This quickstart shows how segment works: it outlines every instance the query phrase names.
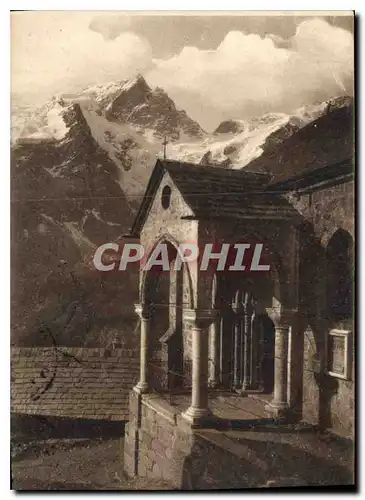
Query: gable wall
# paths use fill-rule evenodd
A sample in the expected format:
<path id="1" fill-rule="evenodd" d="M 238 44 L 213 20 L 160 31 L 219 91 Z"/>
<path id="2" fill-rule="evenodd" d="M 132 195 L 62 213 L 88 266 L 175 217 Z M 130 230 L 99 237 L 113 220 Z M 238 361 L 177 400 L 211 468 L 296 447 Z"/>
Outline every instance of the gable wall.
<path id="1" fill-rule="evenodd" d="M 141 232 L 141 243 L 151 247 L 160 237 L 168 232 L 173 238 L 179 242 L 191 241 L 195 241 L 197 236 L 197 221 L 191 221 L 181 220 L 182 216 L 190 216 L 194 214 L 188 205 L 187 205 L 179 191 L 173 182 L 167 171 L 164 175 L 156 194 L 146 221 Z M 161 201 L 162 191 L 165 186 L 169 186 L 172 190 L 170 205 L 167 209 L 162 208 Z"/>
<path id="2" fill-rule="evenodd" d="M 198 221 L 189 221 L 180 219 L 183 216 L 190 216 L 194 214 L 185 201 L 168 173 L 166 172 L 157 191 L 149 213 L 147 219 L 141 232 L 141 244 L 145 246 L 146 252 L 150 252 L 156 243 L 167 234 L 171 239 L 177 243 L 194 243 L 197 241 L 198 227 Z M 185 267 L 183 267 L 183 308 L 189 307 L 192 300 L 196 304 L 196 280 L 197 272 L 195 267 L 191 265 L 188 273 Z M 183 331 L 184 385 L 191 386 L 191 332 L 190 325 L 184 324 Z M 161 202 L 162 191 L 165 186 L 169 186 L 171 190 L 170 206 L 166 209 L 163 208 Z M 155 353 L 154 364 L 162 363 L 163 353 L 163 347 L 161 344 L 161 350 Z M 157 337 L 161 337 L 165 332 L 154 332 Z"/>

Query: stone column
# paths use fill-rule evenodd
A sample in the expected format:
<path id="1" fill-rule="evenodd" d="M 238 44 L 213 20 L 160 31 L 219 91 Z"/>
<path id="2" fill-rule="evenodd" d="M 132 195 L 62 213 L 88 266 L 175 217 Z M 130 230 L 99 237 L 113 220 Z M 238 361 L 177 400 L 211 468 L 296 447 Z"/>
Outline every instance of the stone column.
<path id="1" fill-rule="evenodd" d="M 248 294 L 246 294 L 245 299 L 244 310 L 244 314 L 242 324 L 244 332 L 243 335 L 244 342 L 243 345 L 243 372 L 241 392 L 243 394 L 245 394 L 247 390 L 251 388 L 251 368 L 252 370 L 251 361 L 251 351 L 252 347 L 251 338 L 251 328 L 252 324 L 251 320 L 252 310 Z"/>
<path id="2" fill-rule="evenodd" d="M 214 310 L 184 310 L 184 320 L 192 324 L 192 389 L 191 406 L 181 415 L 194 426 L 199 426 L 206 422 L 211 417 L 211 413 L 208 407 L 208 329 L 216 315 Z"/>
<path id="3" fill-rule="evenodd" d="M 233 357 L 234 361 L 233 372 L 233 386 L 235 390 L 239 390 L 241 371 L 240 373 L 241 357 L 241 348 L 242 344 L 241 331 L 241 323 L 238 317 L 238 312 L 236 308 L 235 312 L 234 333 L 234 352 Z"/>
<path id="4" fill-rule="evenodd" d="M 151 314 L 149 308 L 144 304 L 135 304 L 135 311 L 139 316 L 141 321 L 140 354 L 140 377 L 139 381 L 135 387 L 135 391 L 142 393 L 148 392 L 148 346 L 149 330 L 150 320 Z"/>
<path id="5" fill-rule="evenodd" d="M 288 346 L 290 327 L 288 320 L 282 317 L 275 321 L 275 355 L 274 378 L 274 395 L 273 399 L 265 409 L 278 417 L 285 416 L 289 407 L 287 398 L 288 390 Z"/>
<path id="6" fill-rule="evenodd" d="M 275 356 L 274 379 L 274 397 L 271 403 L 272 406 L 278 409 L 287 409 L 287 374 L 288 352 L 288 347 L 289 327 L 285 325 L 279 325 L 275 327 Z"/>
<path id="7" fill-rule="evenodd" d="M 224 362 L 224 348 L 223 350 L 224 344 L 224 312 L 222 309 L 219 324 L 219 384 L 223 386 L 224 386 L 225 382 L 224 371 L 225 367 Z"/>
<path id="8" fill-rule="evenodd" d="M 209 375 L 209 387 L 216 388 L 219 382 L 218 379 L 219 366 L 220 342 L 220 333 L 219 329 L 220 323 L 220 319 L 219 317 L 213 321 L 210 330 L 210 352 Z"/>
<path id="9" fill-rule="evenodd" d="M 262 366 L 264 354 L 264 329 L 263 325 L 262 318 L 259 318 L 257 325 L 257 333 L 258 337 L 257 350 L 257 359 L 258 363 L 257 372 L 257 387 L 260 391 L 264 389 L 263 370 L 263 366 Z"/>
<path id="10" fill-rule="evenodd" d="M 257 335 L 256 314 L 256 310 L 254 306 L 253 308 L 250 320 L 250 333 L 251 355 L 250 363 L 251 367 L 251 389 L 257 389 L 258 379 L 258 344 L 259 340 Z"/>

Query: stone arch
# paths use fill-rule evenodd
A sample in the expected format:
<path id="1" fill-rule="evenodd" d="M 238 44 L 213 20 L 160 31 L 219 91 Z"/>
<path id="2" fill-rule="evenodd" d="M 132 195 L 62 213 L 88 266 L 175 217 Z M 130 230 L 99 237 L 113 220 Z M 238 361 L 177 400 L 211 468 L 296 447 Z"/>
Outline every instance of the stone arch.
<path id="1" fill-rule="evenodd" d="M 158 391 L 175 390 L 184 383 L 184 350 L 184 332 L 183 311 L 185 307 L 192 308 L 192 290 L 190 273 L 187 263 L 182 262 L 181 269 L 176 271 L 170 265 L 170 270 L 164 271 L 160 265 L 147 271 L 141 270 L 140 287 L 140 301 L 148 306 L 151 312 L 148 343 L 149 355 L 149 374 L 151 387 Z M 179 251 L 179 244 L 170 234 L 163 234 L 156 241 L 153 248 L 160 244 L 166 243 L 168 248 L 169 261 L 171 265 Z"/>
<path id="2" fill-rule="evenodd" d="M 320 238 L 321 245 L 326 249 L 329 243 L 332 238 L 339 230 L 347 232 L 352 238 L 354 241 L 354 229 L 350 221 L 343 221 L 343 225 L 335 225 L 332 227 L 324 230 Z"/>
<path id="3" fill-rule="evenodd" d="M 252 273 L 251 275 L 244 272 L 241 273 L 245 278 L 247 283 L 251 282 L 254 286 L 256 282 L 266 283 L 270 286 L 270 290 L 273 298 L 275 293 L 275 300 L 270 303 L 266 303 L 265 309 L 271 310 L 273 308 L 286 305 L 286 289 L 285 285 L 287 282 L 286 273 L 279 255 L 276 251 L 270 250 L 270 256 L 271 268 L 269 274 L 269 279 L 265 278 L 261 275 Z M 227 271 L 216 271 L 205 275 L 205 286 L 207 290 L 211 290 L 210 302 L 213 307 L 220 304 L 220 299 L 222 284 L 224 280 L 225 276 L 234 274 L 233 272 Z M 268 245 L 265 241 L 264 245 Z M 235 275 L 237 277 L 240 272 Z M 260 288 L 256 285 L 256 289 Z M 235 293 L 233 289 L 231 293 Z M 250 287 L 255 288 L 255 286 Z"/>
<path id="4" fill-rule="evenodd" d="M 284 273 L 280 257 L 272 251 L 271 269 L 267 274 L 226 271 L 215 271 L 210 277 L 210 288 L 211 292 L 210 301 L 212 307 L 220 311 L 217 324 L 213 325 L 212 331 L 216 337 L 215 341 L 219 346 L 218 352 L 214 353 L 214 349 L 210 348 L 210 357 L 214 358 L 213 365 L 218 366 L 218 379 L 223 388 L 233 388 L 246 387 L 246 389 L 262 389 L 268 393 L 272 392 L 274 381 L 274 366 L 275 324 L 281 313 L 281 303 L 283 295 L 282 284 Z M 248 353 L 248 363 L 245 369 L 245 362 L 242 355 L 246 349 Z M 273 299 L 275 287 L 276 288 L 275 301 Z M 266 293 L 261 293 L 264 288 Z"/>
<path id="5" fill-rule="evenodd" d="M 326 312 L 329 319 L 334 320 L 342 320 L 352 318 L 353 267 L 352 269 L 353 259 L 353 239 L 351 234 L 340 227 L 332 236 L 329 241 L 326 250 L 326 262 L 327 266 L 326 273 Z"/>
<path id="6" fill-rule="evenodd" d="M 270 272 L 270 276 L 274 285 L 274 291 L 276 294 L 276 301 L 280 304 L 285 305 L 287 301 L 286 291 L 287 277 L 287 273 L 281 256 L 279 250 L 272 240 L 254 230 L 251 230 L 253 239 L 257 241 L 261 241 L 268 256 L 271 266 Z"/>
<path id="7" fill-rule="evenodd" d="M 150 302 L 151 294 L 151 288 L 153 288 L 155 282 L 154 278 L 154 272 L 156 277 L 156 272 L 146 271 L 140 270 L 140 289 L 139 293 L 140 299 L 140 303 L 144 303 L 148 304 Z M 183 262 L 181 268 L 188 287 L 188 300 L 187 304 L 189 308 L 193 308 L 194 306 L 193 284 L 190 269 L 188 263 Z M 176 253 L 179 253 L 179 242 L 168 233 L 164 233 L 157 239 L 154 245 L 154 249 L 158 245 L 166 242 L 172 246 L 175 249 Z"/>

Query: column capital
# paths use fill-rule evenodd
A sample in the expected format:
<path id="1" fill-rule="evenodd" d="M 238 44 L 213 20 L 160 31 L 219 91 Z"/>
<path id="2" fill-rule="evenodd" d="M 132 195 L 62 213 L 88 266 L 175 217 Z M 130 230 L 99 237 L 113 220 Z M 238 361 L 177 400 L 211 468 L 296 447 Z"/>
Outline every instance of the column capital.
<path id="1" fill-rule="evenodd" d="M 142 319 L 149 319 L 151 316 L 151 311 L 150 307 L 146 304 L 145 304 L 137 303 L 139 304 L 134 304 L 136 314 Z"/>
<path id="2" fill-rule="evenodd" d="M 183 320 L 191 325 L 196 328 L 203 329 L 208 328 L 214 321 L 219 315 L 219 310 L 215 309 L 185 309 L 183 312 Z"/>
<path id="3" fill-rule="evenodd" d="M 280 319 L 277 327 L 288 328 L 292 326 L 293 322 L 296 318 L 298 313 L 298 309 L 282 309 Z"/>
<path id="4" fill-rule="evenodd" d="M 280 307 L 272 307 L 270 308 L 266 308 L 266 311 L 273 322 L 276 328 L 289 328 L 291 325 L 298 312 L 298 309 L 288 309 Z"/>

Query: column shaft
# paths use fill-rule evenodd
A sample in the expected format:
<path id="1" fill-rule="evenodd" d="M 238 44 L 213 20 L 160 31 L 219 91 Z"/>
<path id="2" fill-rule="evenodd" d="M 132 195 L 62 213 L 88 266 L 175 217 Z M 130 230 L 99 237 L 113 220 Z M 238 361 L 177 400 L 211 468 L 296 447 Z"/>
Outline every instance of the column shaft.
<path id="1" fill-rule="evenodd" d="M 215 310 L 208 310 L 186 309 L 184 312 L 184 320 L 191 324 L 192 344 L 192 386 L 191 405 L 182 415 L 191 425 L 196 426 L 206 425 L 212 414 L 208 407 L 208 356 L 209 334 L 208 330 L 211 324 L 218 318 Z"/>
<path id="2" fill-rule="evenodd" d="M 200 426 L 211 413 L 208 407 L 208 330 L 196 327 L 192 327 L 192 387 L 191 406 L 183 414 L 184 418 L 188 420 L 193 425 Z"/>
<path id="3" fill-rule="evenodd" d="M 288 372 L 287 368 L 288 360 L 288 344 L 289 326 L 282 326 L 280 325 L 275 327 L 275 357 L 274 380 L 274 395 L 273 399 L 268 406 L 268 410 L 274 411 L 278 415 L 288 408 L 287 397 L 287 392 Z"/>
<path id="4" fill-rule="evenodd" d="M 140 377 L 139 386 L 144 385 L 147 389 L 148 385 L 148 334 L 149 318 L 141 318 L 141 334 L 140 357 Z"/>
<path id="5" fill-rule="evenodd" d="M 211 326 L 210 335 L 210 352 L 209 375 L 209 385 L 214 388 L 218 385 L 219 356 L 219 345 L 220 341 L 219 336 L 219 328 L 220 320 L 219 318 L 213 322 Z"/>
<path id="6" fill-rule="evenodd" d="M 149 310 L 142 305 L 136 304 L 136 311 L 140 318 L 140 377 L 139 381 L 136 386 L 136 389 L 140 392 L 148 392 L 148 345 L 149 337 L 150 315 Z"/>
<path id="7" fill-rule="evenodd" d="M 274 402 L 281 404 L 286 405 L 287 401 L 287 373 L 288 351 L 288 327 L 276 327 L 275 332 L 275 357 L 274 386 Z"/>
<path id="8" fill-rule="evenodd" d="M 243 371 L 242 392 L 248 391 L 246 390 L 250 388 L 251 375 L 250 371 L 251 357 L 250 348 L 251 350 L 250 333 L 250 326 L 251 326 L 249 317 L 246 309 L 244 317 L 244 321 L 242 321 L 242 325 L 244 329 L 243 340 L 244 341 L 243 348 Z"/>
<path id="9" fill-rule="evenodd" d="M 208 370 L 208 338 L 207 331 L 204 331 L 199 328 L 194 327 L 192 330 L 192 407 L 201 410 L 207 409 L 208 405 L 207 368 Z"/>
<path id="10" fill-rule="evenodd" d="M 234 361 L 233 372 L 234 370 L 233 377 L 233 386 L 235 390 L 239 389 L 240 370 L 241 358 L 241 349 L 242 341 L 241 334 L 240 321 L 236 316 L 234 326 Z"/>
<path id="11" fill-rule="evenodd" d="M 219 382 L 222 386 L 226 383 L 226 378 L 224 373 L 225 369 L 224 350 L 224 319 L 223 310 L 222 312 L 219 324 Z"/>

